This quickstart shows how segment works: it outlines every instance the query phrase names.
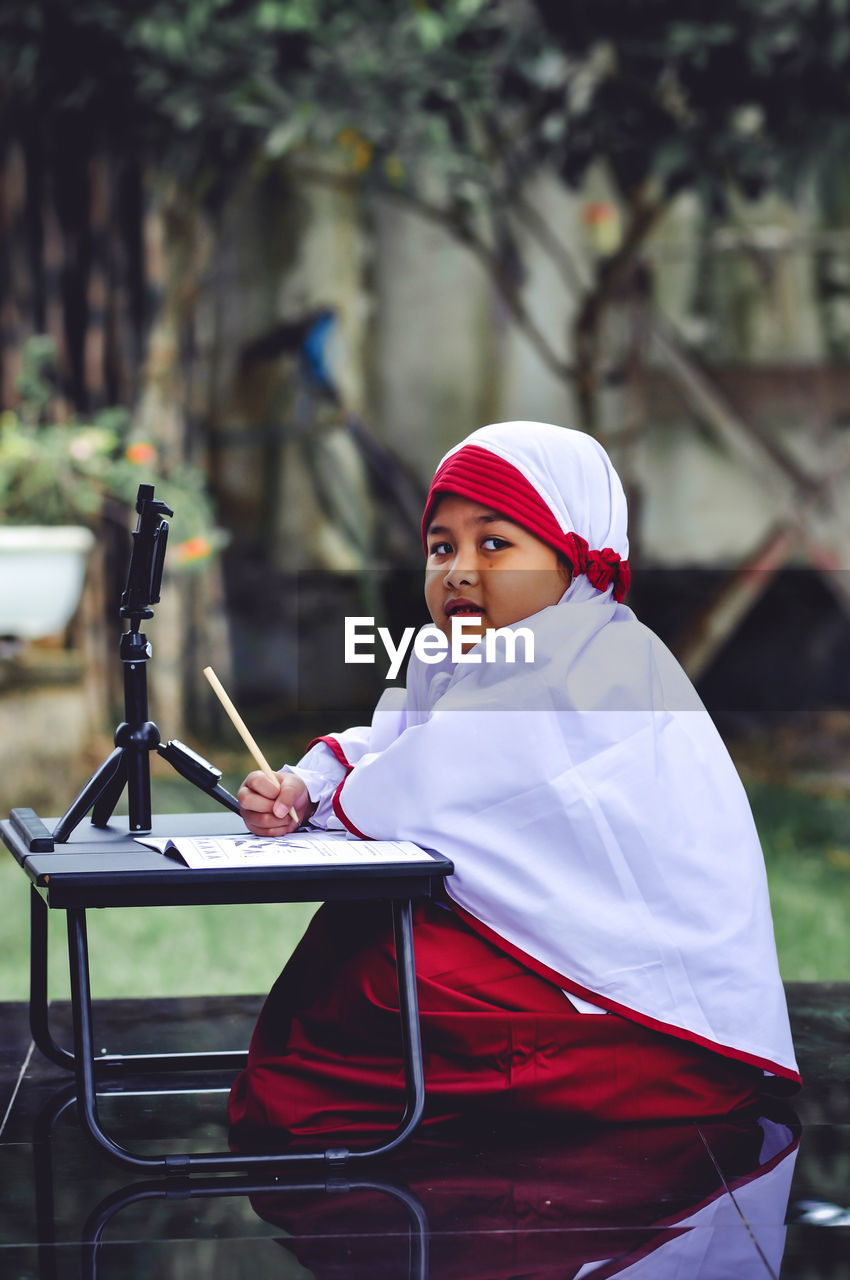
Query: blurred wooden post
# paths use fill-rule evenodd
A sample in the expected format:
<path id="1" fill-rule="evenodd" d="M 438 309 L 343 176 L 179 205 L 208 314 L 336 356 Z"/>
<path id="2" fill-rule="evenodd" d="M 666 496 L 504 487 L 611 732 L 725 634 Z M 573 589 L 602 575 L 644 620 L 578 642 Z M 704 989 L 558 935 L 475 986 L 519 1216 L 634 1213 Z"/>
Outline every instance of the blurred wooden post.
<path id="1" fill-rule="evenodd" d="M 700 678 L 768 587 L 795 549 L 799 541 L 799 530 L 791 524 L 784 524 L 772 531 L 745 563 L 732 573 L 713 598 L 695 617 L 673 648 L 680 662 L 694 682 Z"/>
<path id="2" fill-rule="evenodd" d="M 820 476 L 807 475 L 775 440 L 766 438 L 750 423 L 739 415 L 697 360 L 679 339 L 672 326 L 656 313 L 648 317 L 657 351 L 689 404 L 700 417 L 714 427 L 734 457 L 750 469 L 760 482 L 775 494 L 778 516 L 797 526 L 799 546 L 844 610 L 850 615 L 850 574 L 836 570 L 850 568 L 850 524 L 844 511 L 837 507 L 834 488 L 834 470 Z"/>

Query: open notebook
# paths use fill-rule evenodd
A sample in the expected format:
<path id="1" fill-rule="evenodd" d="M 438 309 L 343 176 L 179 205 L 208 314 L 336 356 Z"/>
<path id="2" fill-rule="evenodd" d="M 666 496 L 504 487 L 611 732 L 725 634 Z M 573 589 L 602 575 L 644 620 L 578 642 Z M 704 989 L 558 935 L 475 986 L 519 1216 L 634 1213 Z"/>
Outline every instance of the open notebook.
<path id="1" fill-rule="evenodd" d="M 182 861 L 191 868 L 271 866 L 316 867 L 419 863 L 425 865 L 433 861 L 433 856 L 409 841 L 377 841 L 349 839 L 345 833 L 297 831 L 289 836 L 277 838 L 260 837 L 248 833 L 230 836 L 205 836 L 147 837 L 137 838 L 138 842 L 159 852 Z"/>

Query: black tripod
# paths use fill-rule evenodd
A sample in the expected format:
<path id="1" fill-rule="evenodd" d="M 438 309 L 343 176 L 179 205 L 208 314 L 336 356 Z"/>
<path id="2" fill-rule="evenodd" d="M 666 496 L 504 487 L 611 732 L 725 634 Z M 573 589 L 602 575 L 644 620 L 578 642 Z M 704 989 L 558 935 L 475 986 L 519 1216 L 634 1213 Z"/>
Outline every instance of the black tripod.
<path id="1" fill-rule="evenodd" d="M 115 747 L 78 794 L 52 833 L 53 844 L 65 843 L 90 808 L 94 826 L 106 827 L 126 784 L 128 791 L 130 832 L 145 833 L 151 831 L 150 751 L 156 750 L 180 774 L 236 813 L 239 807 L 236 798 L 220 786 L 221 772 L 176 738 L 162 745 L 157 725 L 148 718 L 147 662 L 153 649 L 139 628 L 142 620 L 154 618 L 152 605 L 159 601 L 169 524 L 164 516 L 173 517 L 173 512 L 164 502 L 154 499 L 153 485 L 139 485 L 136 506 L 138 521 L 134 534 L 126 587 L 121 598 L 120 617 L 129 620 L 129 629 L 121 635 L 119 651 L 123 669 L 125 719 L 114 732 Z"/>

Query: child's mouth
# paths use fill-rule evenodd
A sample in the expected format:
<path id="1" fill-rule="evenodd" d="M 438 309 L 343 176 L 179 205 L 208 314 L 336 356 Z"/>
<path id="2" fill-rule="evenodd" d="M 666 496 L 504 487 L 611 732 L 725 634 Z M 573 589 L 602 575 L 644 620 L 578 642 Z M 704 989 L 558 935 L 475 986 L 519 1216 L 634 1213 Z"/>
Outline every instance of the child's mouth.
<path id="1" fill-rule="evenodd" d="M 471 603 L 456 604 L 449 602 L 445 607 L 445 614 L 450 617 L 459 616 L 473 616 L 480 617 L 484 611 L 482 607 Z"/>

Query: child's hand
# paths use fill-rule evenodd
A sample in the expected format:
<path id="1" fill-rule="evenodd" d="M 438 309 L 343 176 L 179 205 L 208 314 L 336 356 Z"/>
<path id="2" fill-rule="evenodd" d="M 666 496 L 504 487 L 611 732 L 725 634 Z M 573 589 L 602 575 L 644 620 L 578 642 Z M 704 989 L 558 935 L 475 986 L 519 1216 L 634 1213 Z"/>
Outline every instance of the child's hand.
<path id="1" fill-rule="evenodd" d="M 301 823 L 315 811 L 316 805 L 311 801 L 306 786 L 294 773 L 279 773 L 280 785 L 276 792 L 271 779 L 261 771 L 255 771 L 247 776 L 237 794 L 242 818 L 250 831 L 256 835 L 276 837 L 289 834 L 297 828 L 298 824 L 289 812 L 291 806 L 295 810 Z"/>

